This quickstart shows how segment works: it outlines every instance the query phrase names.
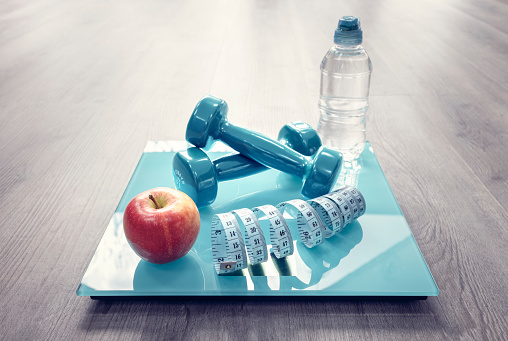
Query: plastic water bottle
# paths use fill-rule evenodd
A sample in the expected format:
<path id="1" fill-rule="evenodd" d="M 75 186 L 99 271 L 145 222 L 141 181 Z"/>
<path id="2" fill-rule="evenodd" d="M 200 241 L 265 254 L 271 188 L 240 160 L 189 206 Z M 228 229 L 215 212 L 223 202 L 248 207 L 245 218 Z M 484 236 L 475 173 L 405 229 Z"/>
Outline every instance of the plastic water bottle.
<path id="1" fill-rule="evenodd" d="M 317 130 L 321 138 L 323 145 L 341 152 L 345 160 L 352 160 L 358 158 L 364 148 L 366 139 L 366 113 L 368 109 L 368 100 L 370 80 L 372 65 L 370 59 L 362 46 L 362 32 L 359 18 L 352 16 L 345 16 L 340 19 L 334 37 L 334 44 L 322 60 L 321 67 L 321 81 L 319 107 L 320 117 Z"/>

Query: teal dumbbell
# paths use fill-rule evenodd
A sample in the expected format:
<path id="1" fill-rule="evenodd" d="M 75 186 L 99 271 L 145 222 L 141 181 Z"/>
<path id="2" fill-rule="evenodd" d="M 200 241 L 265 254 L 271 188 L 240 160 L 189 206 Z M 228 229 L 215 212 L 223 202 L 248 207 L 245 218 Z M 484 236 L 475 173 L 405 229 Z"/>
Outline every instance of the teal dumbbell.
<path id="1" fill-rule="evenodd" d="M 335 184 L 342 165 L 342 153 L 327 148 L 321 147 L 313 157 L 304 156 L 283 144 L 257 132 L 233 125 L 227 119 L 228 106 L 224 100 L 211 96 L 205 96 L 197 104 L 188 123 L 186 133 L 186 140 L 197 147 L 202 148 L 215 140 L 220 140 L 243 155 L 268 167 L 300 177 L 303 181 L 301 194 L 306 197 L 313 198 L 328 193 Z"/>
<path id="2" fill-rule="evenodd" d="M 176 188 L 188 194 L 195 202 L 198 207 L 209 205 L 215 201 L 218 191 L 218 182 L 236 179 L 252 175 L 267 169 L 265 166 L 240 154 L 232 154 L 221 157 L 213 161 L 199 148 L 195 147 L 176 153 L 173 159 L 173 172 Z M 316 131 L 309 124 L 302 122 L 293 122 L 284 126 L 279 132 L 278 139 L 281 143 L 305 155 L 312 155 L 316 153 L 321 146 L 321 141 Z"/>

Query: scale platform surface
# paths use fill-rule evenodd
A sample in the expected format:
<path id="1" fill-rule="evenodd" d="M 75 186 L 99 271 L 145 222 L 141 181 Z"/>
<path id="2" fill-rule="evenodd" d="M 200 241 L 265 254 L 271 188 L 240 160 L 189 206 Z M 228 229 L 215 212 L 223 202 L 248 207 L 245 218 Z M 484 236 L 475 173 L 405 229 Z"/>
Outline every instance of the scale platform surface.
<path id="1" fill-rule="evenodd" d="M 364 196 L 367 208 L 365 214 L 349 225 L 339 234 L 327 239 L 324 243 L 311 249 L 307 248 L 299 238 L 294 226 L 289 220 L 295 246 L 294 255 L 278 260 L 272 253 L 267 262 L 227 275 L 217 275 L 213 265 L 210 230 L 213 215 L 243 208 L 252 208 L 266 204 L 276 205 L 284 201 L 300 198 L 301 180 L 275 170 L 268 170 L 249 177 L 219 183 L 218 197 L 212 205 L 200 209 L 201 229 L 196 243 L 188 254 L 175 262 L 163 265 L 155 265 L 140 259 L 130 247 L 125 237 L 122 222 L 124 209 L 133 197 L 146 190 L 157 187 L 175 187 L 172 174 L 172 160 L 176 151 L 187 148 L 187 143 L 180 141 L 149 141 L 79 285 L 76 292 L 80 296 L 89 296 L 93 298 L 160 297 L 210 297 L 233 296 L 256 297 L 270 296 L 291 297 L 347 297 L 364 298 L 379 297 L 424 299 L 429 296 L 436 296 L 440 293 L 369 143 L 355 163 L 345 163 L 335 188 L 345 184 L 357 187 Z M 207 152 L 212 160 L 228 153 L 228 146 L 217 143 Z M 268 236 L 268 224 L 261 222 L 266 236 Z"/>

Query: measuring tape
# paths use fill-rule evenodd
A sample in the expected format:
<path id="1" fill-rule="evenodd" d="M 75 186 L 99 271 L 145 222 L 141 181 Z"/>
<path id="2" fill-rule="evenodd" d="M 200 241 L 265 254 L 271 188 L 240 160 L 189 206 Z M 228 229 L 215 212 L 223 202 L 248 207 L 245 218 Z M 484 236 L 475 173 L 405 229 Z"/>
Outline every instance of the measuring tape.
<path id="1" fill-rule="evenodd" d="M 325 226 L 315 210 L 311 205 L 304 201 L 299 199 L 295 199 L 287 202 L 283 202 L 277 205 L 277 209 L 281 210 L 283 214 L 285 211 L 297 220 L 297 224 L 300 237 L 302 241 L 307 247 L 311 248 L 322 243 L 325 238 Z M 296 209 L 296 213 L 288 208 L 292 207 Z"/>
<path id="2" fill-rule="evenodd" d="M 306 247 L 311 248 L 321 244 L 328 238 L 340 232 L 350 223 L 365 213 L 366 205 L 363 195 L 354 187 L 346 186 L 320 197 L 306 201 L 298 199 L 282 202 L 275 207 L 271 205 L 265 205 L 256 207 L 251 210 L 246 208 L 240 209 L 227 213 L 213 215 L 211 227 L 212 253 L 214 265 L 217 274 L 223 274 L 247 268 L 249 262 L 253 265 L 268 261 L 269 254 L 266 240 L 259 219 L 264 216 L 270 224 L 269 228 L 270 240 L 275 257 L 282 258 L 294 254 L 293 238 L 285 218 L 284 212 L 296 220 L 299 234 L 302 241 Z M 242 223 L 245 239 L 244 243 L 240 225 L 238 221 Z"/>
<path id="3" fill-rule="evenodd" d="M 344 226 L 343 221 L 343 217 L 340 211 L 336 206 L 332 200 L 325 197 L 319 197 L 309 201 L 311 205 L 318 213 L 320 217 L 322 217 L 327 227 L 327 231 L 331 231 L 324 237 L 328 238 L 335 234 L 340 233 Z"/>
<path id="4" fill-rule="evenodd" d="M 247 267 L 247 257 L 244 243 L 238 222 L 232 213 L 225 213 L 221 214 L 216 214 L 212 219 L 211 230 L 212 238 L 212 253 L 215 269 L 218 274 L 233 272 Z"/>
<path id="5" fill-rule="evenodd" d="M 244 228 L 245 242 L 250 263 L 253 265 L 267 261 L 268 255 L 267 246 L 263 231 L 257 218 L 251 210 L 245 208 L 232 211 L 235 216 L 239 218 L 242 223 Z"/>
<path id="6" fill-rule="evenodd" d="M 258 217 L 264 215 L 267 217 L 270 223 L 270 239 L 272 246 L 273 252 L 278 259 L 294 254 L 294 249 L 293 240 L 287 223 L 280 211 L 275 207 L 271 205 L 263 205 L 253 209 L 254 214 Z"/>
<path id="7" fill-rule="evenodd" d="M 347 186 L 338 189 L 324 196 L 325 197 L 331 199 L 338 207 L 340 209 L 343 216 L 343 225 L 346 226 L 365 212 L 365 202 L 362 194 L 358 190 L 351 186 Z M 354 193 L 351 192 L 353 189 Z"/>
<path id="8" fill-rule="evenodd" d="M 346 188 L 349 192 L 356 200 L 358 205 L 359 211 L 358 217 L 364 214 L 366 209 L 366 204 L 363 196 L 360 191 L 359 191 L 355 188 L 351 186 L 346 187 Z"/>

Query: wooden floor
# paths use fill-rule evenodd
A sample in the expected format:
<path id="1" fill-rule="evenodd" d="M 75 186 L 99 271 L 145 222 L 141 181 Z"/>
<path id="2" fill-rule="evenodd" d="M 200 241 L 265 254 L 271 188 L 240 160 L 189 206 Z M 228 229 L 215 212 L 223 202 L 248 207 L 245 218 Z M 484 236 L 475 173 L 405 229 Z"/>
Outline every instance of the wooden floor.
<path id="1" fill-rule="evenodd" d="M 247 339 L 258 340 L 368 339 L 385 340 L 508 340 L 508 4 L 506 0 L 348 1 L 259 0 L 229 1 L 168 0 L 122 1 L 4 0 L 0 2 L 0 339 L 11 340 L 142 340 L 160 339 L 213 340 Z M 186 123 L 195 103 L 208 92 L 228 101 L 230 121 L 274 137 L 283 124 L 300 119 L 316 125 L 320 62 L 329 47 L 338 18 L 349 13 L 361 17 L 366 47 L 373 64 L 367 135 L 441 292 L 425 301 L 298 301 L 276 300 L 246 301 L 94 301 L 74 293 L 148 140 L 183 140 Z"/>

